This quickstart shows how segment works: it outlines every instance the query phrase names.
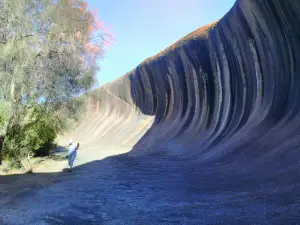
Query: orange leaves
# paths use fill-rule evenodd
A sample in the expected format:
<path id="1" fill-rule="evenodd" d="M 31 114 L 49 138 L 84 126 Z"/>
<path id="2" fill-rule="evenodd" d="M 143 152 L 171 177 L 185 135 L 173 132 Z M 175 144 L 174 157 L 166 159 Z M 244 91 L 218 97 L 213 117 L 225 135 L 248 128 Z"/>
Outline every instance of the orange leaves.
<path id="1" fill-rule="evenodd" d="M 105 29 L 103 21 L 94 21 L 91 23 L 89 23 L 88 32 L 91 34 L 95 32 L 100 31 L 104 32 L 104 28 Z"/>
<path id="2" fill-rule="evenodd" d="M 101 21 L 97 21 L 96 23 L 95 21 L 94 29 L 96 30 L 100 30 L 102 28 L 103 24 L 103 22 Z"/>
<path id="3" fill-rule="evenodd" d="M 86 43 L 84 46 L 85 50 L 90 53 L 96 53 L 96 54 L 101 52 L 101 49 L 99 45 L 92 43 Z"/>
<path id="4" fill-rule="evenodd" d="M 75 37 L 77 41 L 81 41 L 82 39 L 82 33 L 79 31 L 77 31 L 75 35 Z"/>
<path id="5" fill-rule="evenodd" d="M 81 10 L 84 14 L 87 10 L 88 3 L 84 1 L 81 2 L 80 10 Z"/>
<path id="6" fill-rule="evenodd" d="M 102 22 L 99 18 L 99 15 L 98 10 L 90 10 L 91 16 L 90 18 L 89 16 L 89 25 L 90 23 L 89 31 L 93 32 L 94 31 L 100 31 L 103 27 L 103 20 Z"/>
<path id="7" fill-rule="evenodd" d="M 76 12 L 79 13 L 78 16 L 79 20 L 83 22 L 78 25 L 75 26 L 74 36 L 73 37 L 76 41 L 77 46 L 84 51 L 83 53 L 86 59 L 90 65 L 94 64 L 97 61 L 98 57 L 101 57 L 106 47 L 108 47 L 114 40 L 113 36 L 104 24 L 104 23 L 101 19 L 100 21 L 99 12 L 97 9 L 90 9 L 88 6 L 87 0 L 67 0 L 72 2 L 73 8 L 77 8 Z"/>
<path id="8" fill-rule="evenodd" d="M 98 9 L 94 10 L 96 9 L 91 9 L 90 11 L 93 16 L 95 20 L 99 20 L 99 10 Z"/>

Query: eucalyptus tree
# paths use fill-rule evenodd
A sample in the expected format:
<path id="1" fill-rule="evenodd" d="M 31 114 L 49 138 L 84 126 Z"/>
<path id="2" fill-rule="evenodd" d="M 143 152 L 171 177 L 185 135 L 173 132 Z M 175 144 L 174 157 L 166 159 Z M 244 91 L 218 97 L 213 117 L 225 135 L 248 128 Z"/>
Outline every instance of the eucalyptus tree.
<path id="1" fill-rule="evenodd" d="M 41 124 L 49 130 L 53 130 L 55 134 L 65 128 L 65 119 L 75 117 L 83 104 L 82 99 L 77 97 L 90 89 L 95 83 L 95 74 L 98 69 L 98 60 L 102 58 L 105 45 L 111 41 L 112 37 L 106 30 L 103 25 L 88 8 L 86 1 L 80 0 L 0 0 L 0 132 L 6 137 L 4 147 L 11 157 L 24 157 L 24 153 L 31 152 L 32 145 L 30 145 L 31 139 L 27 136 L 28 127 L 32 128 Z M 33 148 L 37 148 L 46 140 L 42 138 Z M 42 131 L 41 126 L 34 135 L 39 135 Z"/>

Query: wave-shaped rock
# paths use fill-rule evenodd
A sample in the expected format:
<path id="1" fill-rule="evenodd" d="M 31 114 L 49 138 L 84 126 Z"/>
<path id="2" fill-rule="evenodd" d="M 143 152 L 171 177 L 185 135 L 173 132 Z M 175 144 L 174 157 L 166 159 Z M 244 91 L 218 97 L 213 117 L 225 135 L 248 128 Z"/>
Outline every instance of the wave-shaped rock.
<path id="1" fill-rule="evenodd" d="M 248 162 L 255 159 L 257 163 L 271 163 L 282 166 L 283 161 L 274 162 L 271 159 L 284 157 L 286 163 L 294 162 L 298 152 L 300 119 L 299 121 L 300 99 L 300 1 L 288 0 L 261 1 L 257 0 L 238 0 L 231 9 L 223 18 L 188 35 L 157 55 L 146 60 L 129 73 L 109 84 L 89 94 L 87 117 L 74 132 L 83 144 L 95 145 L 102 143 L 131 147 L 134 154 L 163 153 L 174 154 L 204 161 L 223 158 L 232 162 L 238 155 L 240 162 Z"/>

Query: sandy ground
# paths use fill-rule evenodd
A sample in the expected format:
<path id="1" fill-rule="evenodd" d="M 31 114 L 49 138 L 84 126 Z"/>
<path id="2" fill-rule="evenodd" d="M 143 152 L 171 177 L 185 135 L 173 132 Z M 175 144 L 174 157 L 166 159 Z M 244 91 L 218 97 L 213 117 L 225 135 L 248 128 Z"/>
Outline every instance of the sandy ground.
<path id="1" fill-rule="evenodd" d="M 208 165 L 198 165 L 193 162 L 187 163 L 184 159 L 163 155 L 156 155 L 133 158 L 121 152 L 127 152 L 129 149 L 117 149 L 113 147 L 95 146 L 81 150 L 76 161 L 77 166 L 72 173 L 65 172 L 66 161 L 46 161 L 43 166 L 38 166 L 33 174 L 18 174 L 7 176 L 1 176 L 0 195 L 0 225 L 31 224 L 84 224 L 106 224 L 110 225 L 127 224 L 252 224 L 299 224 L 300 206 L 300 182 L 295 180 L 288 182 L 288 176 L 283 174 L 282 182 L 272 179 L 261 179 L 252 176 L 246 177 L 236 172 L 234 168 L 222 164 Z"/>
<path id="2" fill-rule="evenodd" d="M 56 152 L 52 155 L 50 157 L 38 158 L 32 160 L 31 172 L 26 171 L 26 169 L 22 170 L 7 170 L 7 164 L 8 164 L 5 160 L 0 167 L 0 206 L 10 201 L 18 196 L 24 192 L 40 187 L 48 185 L 62 178 L 63 179 L 64 175 L 71 175 L 67 173 L 68 165 L 67 160 L 65 157 L 67 153 L 67 148 L 58 148 Z M 112 146 L 105 146 L 97 147 L 93 147 L 81 148 L 78 152 L 76 160 L 74 166 L 77 167 L 86 164 L 95 160 L 102 160 L 107 157 L 114 155 L 121 154 L 129 151 L 129 149 L 121 148 L 116 148 Z M 99 151 L 97 150 L 102 149 Z"/>

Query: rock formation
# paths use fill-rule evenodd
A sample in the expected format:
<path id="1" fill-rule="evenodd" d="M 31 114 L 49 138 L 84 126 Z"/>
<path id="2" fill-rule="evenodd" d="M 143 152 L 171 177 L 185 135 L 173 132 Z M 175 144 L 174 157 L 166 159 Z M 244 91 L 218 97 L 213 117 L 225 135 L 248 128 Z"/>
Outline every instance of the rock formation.
<path id="1" fill-rule="evenodd" d="M 270 165 L 270 169 L 286 168 L 296 162 L 294 157 L 299 156 L 298 146 L 300 142 L 298 130 L 300 126 L 300 6 L 300 1 L 290 0 L 274 0 L 270 1 L 252 0 L 238 0 L 229 12 L 220 20 L 193 32 L 160 53 L 144 61 L 133 70 L 115 81 L 89 94 L 87 117 L 73 133 L 74 137 L 78 137 L 83 144 L 112 144 L 120 146 L 132 147 L 131 154 L 170 154 L 197 160 L 204 163 L 213 160 L 223 160 L 223 162 L 246 163 L 255 167 Z"/>

